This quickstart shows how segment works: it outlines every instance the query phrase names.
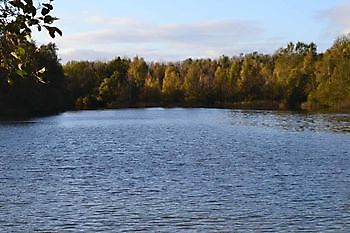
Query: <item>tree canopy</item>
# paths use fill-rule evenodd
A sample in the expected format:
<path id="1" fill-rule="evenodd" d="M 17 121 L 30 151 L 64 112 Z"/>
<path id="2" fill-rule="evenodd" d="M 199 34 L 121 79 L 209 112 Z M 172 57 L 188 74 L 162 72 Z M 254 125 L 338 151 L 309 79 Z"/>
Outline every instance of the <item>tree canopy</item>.
<path id="1" fill-rule="evenodd" d="M 334 45 L 324 53 L 317 54 L 317 46 L 313 43 L 290 43 L 285 47 L 278 49 L 273 55 L 261 54 L 256 52 L 231 58 L 223 56 L 215 60 L 209 59 L 188 59 L 180 62 L 160 63 L 147 63 L 141 58 L 137 57 L 131 60 L 127 58 L 120 58 L 107 62 L 69 62 L 64 68 L 70 90 L 73 94 L 72 105 L 78 108 L 109 108 L 133 106 L 197 106 L 271 108 L 293 109 L 308 108 L 319 108 L 350 109 L 350 103 L 350 36 L 344 36 L 335 41 Z"/>
<path id="2" fill-rule="evenodd" d="M 3 73 L 5 73 L 7 81 L 11 84 L 17 76 L 23 77 L 26 76 L 34 76 L 39 78 L 42 73 L 46 70 L 44 66 L 38 70 L 33 70 L 31 66 L 36 52 L 36 47 L 31 37 L 33 28 L 36 28 L 40 32 L 43 28 L 47 30 L 50 36 L 54 38 L 57 34 L 62 35 L 61 30 L 51 25 L 58 19 L 50 14 L 53 9 L 52 0 L 46 3 L 43 3 L 36 6 L 32 0 L 3 0 L 0 4 L 0 43 L 1 47 L 0 56 L 0 68 Z"/>
<path id="3" fill-rule="evenodd" d="M 58 28 L 53 26 L 53 23 L 59 19 L 51 15 L 53 9 L 52 0 L 45 3 L 34 4 L 32 0 L 4 0 L 0 2 L 0 99 L 1 115 L 25 115 L 46 114 L 60 111 L 64 109 L 65 103 L 63 93 L 65 89 L 63 69 L 56 54 L 57 47 L 53 44 L 38 47 L 32 39 L 32 30 L 36 30 L 40 31 L 45 28 L 51 37 L 63 34 Z"/>

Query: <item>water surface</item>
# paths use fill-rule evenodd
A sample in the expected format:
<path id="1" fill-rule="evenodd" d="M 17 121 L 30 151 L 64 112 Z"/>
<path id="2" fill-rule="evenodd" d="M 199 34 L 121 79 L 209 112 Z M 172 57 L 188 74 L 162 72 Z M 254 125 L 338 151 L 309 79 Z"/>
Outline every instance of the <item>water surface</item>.
<path id="1" fill-rule="evenodd" d="M 70 112 L 55 116 L 24 121 L 0 122 L 0 232 L 107 232 L 111 231 L 132 232 L 139 231 L 182 232 L 350 232 L 350 114 L 301 114 L 290 112 L 250 111 L 207 109 L 152 109 Z"/>

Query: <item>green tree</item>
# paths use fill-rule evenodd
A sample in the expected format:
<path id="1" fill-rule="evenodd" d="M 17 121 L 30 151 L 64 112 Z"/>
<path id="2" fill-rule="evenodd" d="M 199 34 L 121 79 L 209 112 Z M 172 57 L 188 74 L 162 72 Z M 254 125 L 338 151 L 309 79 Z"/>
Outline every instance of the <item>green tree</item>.
<path id="1" fill-rule="evenodd" d="M 262 89 L 264 82 L 262 75 L 261 77 L 260 66 L 260 55 L 256 53 L 251 53 L 253 54 L 249 54 L 244 57 L 240 73 L 240 77 L 237 81 L 238 86 L 239 90 L 241 96 L 239 97 L 245 100 L 254 100 L 259 99 L 260 95 L 261 97 Z"/>
<path id="2" fill-rule="evenodd" d="M 161 100 L 162 94 L 160 84 L 160 80 L 158 77 L 154 77 L 150 75 L 148 75 L 145 81 L 144 86 L 144 87 L 141 93 L 140 102 L 144 104 L 149 104 L 153 105 L 158 104 L 158 106 L 161 102 Z"/>
<path id="3" fill-rule="evenodd" d="M 165 72 L 165 76 L 163 81 L 162 90 L 162 94 L 165 102 L 173 104 L 174 103 L 181 103 L 183 100 L 182 82 L 181 83 L 180 77 L 177 71 L 176 70 L 174 65 L 168 65 L 166 68 Z"/>
<path id="4" fill-rule="evenodd" d="M 118 72 L 115 72 L 112 76 L 103 80 L 99 87 L 98 101 L 102 102 L 102 105 L 109 107 L 117 107 L 115 103 L 116 103 L 118 96 L 118 87 L 120 87 L 120 76 Z"/>
<path id="5" fill-rule="evenodd" d="M 3 0 L 0 4 L 0 42 L 1 46 L 0 55 L 0 70 L 3 74 L 2 76 L 8 81 L 9 85 L 13 83 L 14 78 L 28 76 L 40 77 L 41 72 L 37 72 L 40 70 L 32 70 L 30 67 L 33 61 L 36 48 L 31 39 L 32 28 L 36 27 L 40 32 L 42 28 L 46 29 L 51 37 L 55 37 L 56 33 L 62 36 L 62 32 L 56 27 L 50 26 L 58 19 L 50 15 L 50 13 L 53 9 L 52 0 L 47 3 L 43 3 L 37 6 L 35 6 L 32 0 Z"/>
<path id="6" fill-rule="evenodd" d="M 318 62 L 316 72 L 316 78 L 317 88 L 310 93 L 309 98 L 309 103 L 317 107 L 323 107 L 337 109 L 349 109 L 350 107 L 350 35 L 346 35 L 337 39 L 329 50 L 323 55 L 321 60 Z"/>
<path id="7" fill-rule="evenodd" d="M 66 109 L 67 101 L 66 96 L 68 95 L 66 91 L 66 86 L 62 67 L 59 62 L 56 52 L 56 47 L 53 43 L 45 46 L 41 46 L 36 52 L 32 59 L 31 69 L 36 70 L 43 66 L 47 69 L 39 78 L 32 76 L 28 76 L 25 78 L 14 79 L 12 84 L 10 86 L 6 81 L 0 86 L 0 103 L 1 115 L 11 116 L 24 115 L 22 116 L 58 113 Z"/>
<path id="8" fill-rule="evenodd" d="M 148 66 L 146 62 L 145 62 L 143 58 L 135 57 L 130 64 L 128 70 L 128 79 L 130 86 L 129 85 L 131 94 L 132 102 L 136 102 L 139 101 L 139 96 L 143 89 L 146 78 L 148 74 Z"/>
<path id="9" fill-rule="evenodd" d="M 150 64 L 150 68 L 149 73 L 150 71 L 150 77 L 151 75 L 152 79 L 156 79 L 159 85 L 160 90 L 161 89 L 163 84 L 163 78 L 164 80 L 166 66 L 165 64 L 161 64 L 156 62 L 157 63 L 152 63 Z"/>
<path id="10" fill-rule="evenodd" d="M 126 59 L 117 58 L 107 63 L 99 62 L 70 62 L 65 67 L 68 86 L 77 105 L 83 107 L 118 107 L 158 105 L 183 105 L 185 101 L 188 106 L 220 106 L 241 101 L 246 102 L 247 106 L 295 108 L 306 106 L 305 101 L 310 105 L 334 108 L 350 108 L 349 92 L 350 55 L 349 36 L 340 38 L 325 54 L 317 54 L 317 46 L 313 43 L 290 43 L 285 47 L 278 50 L 272 55 L 253 53 L 231 58 L 223 56 L 216 60 L 208 59 L 187 59 L 183 61 L 174 63 L 153 63 L 147 64 L 142 58 Z"/>
<path id="11" fill-rule="evenodd" d="M 238 90 L 237 83 L 238 78 L 239 80 L 240 70 L 240 66 L 239 61 L 238 61 L 234 59 L 230 64 L 226 65 L 227 69 L 222 66 L 218 66 L 215 73 L 214 78 L 214 84 L 213 88 L 215 92 L 216 100 L 223 103 L 228 103 L 233 102 Z"/>
<path id="12" fill-rule="evenodd" d="M 66 77 L 67 87 L 71 95 L 71 99 L 70 103 L 72 108 L 85 109 L 93 108 L 98 106 L 97 103 L 98 90 L 101 81 L 98 76 L 93 62 L 81 61 L 83 62 L 68 62 L 64 67 L 64 72 Z"/>
<path id="13" fill-rule="evenodd" d="M 131 81 L 135 82 L 137 88 L 142 88 L 144 84 L 146 78 L 148 74 L 148 66 L 146 62 L 145 62 L 143 58 L 135 57 L 131 63 L 130 63 L 128 71 L 128 76 Z"/>
<path id="14" fill-rule="evenodd" d="M 183 87 L 185 95 L 185 101 L 189 103 L 199 103 L 201 100 L 201 81 L 200 83 L 201 77 L 201 72 L 199 68 L 199 67 L 194 64 L 191 64 L 187 71 L 187 72 L 184 78 L 184 82 Z"/>

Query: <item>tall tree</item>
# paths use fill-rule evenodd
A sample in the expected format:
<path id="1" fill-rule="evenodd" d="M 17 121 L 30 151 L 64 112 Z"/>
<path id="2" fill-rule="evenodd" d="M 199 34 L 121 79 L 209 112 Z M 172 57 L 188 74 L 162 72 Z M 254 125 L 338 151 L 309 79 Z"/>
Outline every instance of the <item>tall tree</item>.
<path id="1" fill-rule="evenodd" d="M 184 82 L 183 87 L 185 94 L 185 98 L 186 102 L 193 103 L 199 103 L 201 100 L 201 96 L 202 92 L 201 87 L 201 81 L 200 83 L 201 77 L 201 72 L 199 68 L 199 67 L 192 63 L 188 69 L 186 74 L 184 78 Z"/>
<path id="2" fill-rule="evenodd" d="M 337 109 L 350 109 L 350 39 L 350 35 L 346 35 L 341 37 L 336 40 L 331 48 L 326 51 L 322 58 L 318 63 L 316 72 L 316 76 L 317 88 L 310 94 L 309 98 L 309 102 L 317 107 L 327 107 Z"/>
<path id="3" fill-rule="evenodd" d="M 163 79 L 162 93 L 164 98 L 164 102 L 173 104 L 176 103 L 181 103 L 183 100 L 182 82 L 181 82 L 179 74 L 174 65 L 171 64 L 166 67 L 164 81 Z"/>

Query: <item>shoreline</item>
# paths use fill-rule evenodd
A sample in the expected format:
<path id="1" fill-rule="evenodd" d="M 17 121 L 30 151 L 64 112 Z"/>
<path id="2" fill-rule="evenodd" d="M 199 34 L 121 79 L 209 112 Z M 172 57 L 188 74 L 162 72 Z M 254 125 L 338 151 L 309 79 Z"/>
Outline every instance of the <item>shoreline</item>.
<path id="1" fill-rule="evenodd" d="M 300 108 L 296 109 L 285 108 L 276 102 L 271 102 L 267 105 L 265 101 L 261 101 L 249 102 L 245 101 L 245 102 L 214 104 L 166 104 L 144 103 L 140 103 L 116 107 L 110 108 L 97 108 L 75 109 L 72 108 L 61 111 L 49 112 L 33 113 L 35 112 L 26 113 L 22 111 L 7 111 L 5 114 L 1 113 L 0 116 L 0 121 L 16 121 L 27 120 L 31 119 L 58 115 L 67 112 L 90 111 L 117 110 L 135 109 L 158 108 L 171 109 L 175 108 L 192 109 L 197 109 L 201 108 L 206 109 L 216 109 L 239 110 L 264 111 L 291 112 L 310 114 L 350 114 L 350 109 L 327 109 L 323 108 L 317 109 L 304 109 Z"/>

